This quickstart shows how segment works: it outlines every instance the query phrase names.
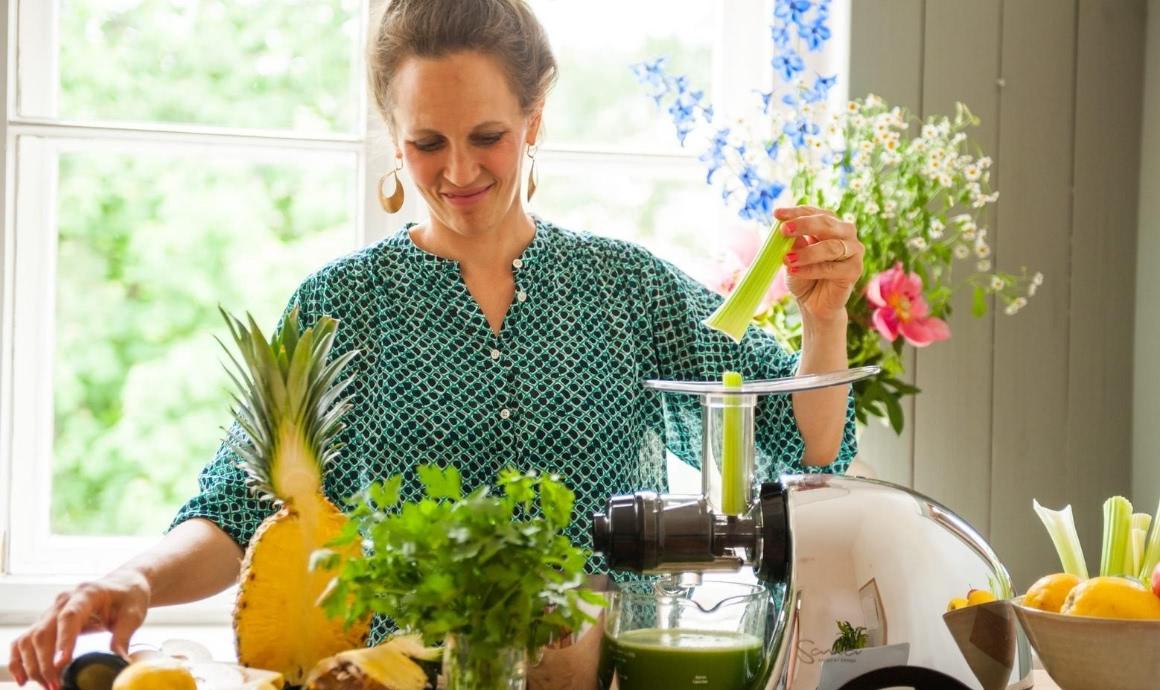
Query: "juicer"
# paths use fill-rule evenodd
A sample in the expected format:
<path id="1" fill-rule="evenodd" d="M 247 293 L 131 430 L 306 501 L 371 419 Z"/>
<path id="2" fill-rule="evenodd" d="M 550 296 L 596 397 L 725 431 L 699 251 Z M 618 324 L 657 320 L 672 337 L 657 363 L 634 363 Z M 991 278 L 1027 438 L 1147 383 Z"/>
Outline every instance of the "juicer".
<path id="1" fill-rule="evenodd" d="M 605 647 L 615 652 L 624 629 L 634 627 L 626 610 L 639 619 L 644 608 L 653 648 L 679 636 L 682 628 L 733 628 L 733 621 L 713 627 L 714 604 L 679 607 L 681 600 L 696 600 L 702 589 L 744 575 L 768 593 L 764 624 L 751 628 L 759 633 L 761 663 L 740 685 L 734 677 L 718 685 L 709 672 L 668 683 L 700 690 L 870 690 L 900 686 L 928 690 L 1019 690 L 1032 686 L 1029 646 L 1002 600 L 1014 596 L 1008 572 L 985 539 L 964 520 L 939 503 L 905 487 L 871 479 L 823 474 L 768 476 L 755 483 L 754 411 L 758 397 L 847 385 L 878 373 L 876 366 L 745 383 L 649 381 L 645 387 L 668 395 L 700 395 L 703 405 L 702 489 L 700 495 L 660 494 L 649 491 L 610 497 L 605 512 L 593 514 L 593 550 L 604 555 L 611 569 L 661 577 L 613 599 L 605 621 Z M 971 589 L 990 589 L 1001 601 L 947 613 L 947 602 Z M 609 652 L 601 665 L 606 671 L 627 657 Z M 679 618 L 690 608 L 703 622 L 686 624 Z M 687 636 L 681 647 L 696 649 L 696 638 Z"/>

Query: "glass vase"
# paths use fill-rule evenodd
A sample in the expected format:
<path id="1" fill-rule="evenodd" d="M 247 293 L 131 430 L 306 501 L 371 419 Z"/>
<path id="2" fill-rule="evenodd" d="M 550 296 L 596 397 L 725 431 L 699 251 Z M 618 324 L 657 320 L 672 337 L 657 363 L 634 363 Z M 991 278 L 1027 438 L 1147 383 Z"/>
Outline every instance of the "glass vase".
<path id="1" fill-rule="evenodd" d="M 443 671 L 447 690 L 525 690 L 527 670 L 527 653 L 524 647 L 508 647 L 497 650 L 491 647 L 485 649 L 475 648 L 468 642 L 454 635 L 447 635 L 444 648 Z"/>

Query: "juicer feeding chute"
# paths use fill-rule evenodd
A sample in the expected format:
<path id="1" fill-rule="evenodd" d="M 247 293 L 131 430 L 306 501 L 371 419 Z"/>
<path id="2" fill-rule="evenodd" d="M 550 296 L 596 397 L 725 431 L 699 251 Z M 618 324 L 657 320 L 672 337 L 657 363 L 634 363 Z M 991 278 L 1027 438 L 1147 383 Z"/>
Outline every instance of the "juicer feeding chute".
<path id="1" fill-rule="evenodd" d="M 753 425 L 757 397 L 849 384 L 877 373 L 875 366 L 859 369 L 756 382 L 647 382 L 646 388 L 667 393 L 701 395 L 703 407 L 702 493 L 687 495 L 643 491 L 609 498 L 607 510 L 592 517 L 593 550 L 606 556 L 610 569 L 662 576 L 654 590 L 659 603 L 693 595 L 734 572 L 769 591 L 768 619 L 762 629 L 762 671 L 749 685 L 716 684 L 711 673 L 689 678 L 687 686 L 669 678 L 672 687 L 707 690 L 830 690 L 902 687 L 949 689 L 1014 690 L 1031 686 L 1028 644 L 1002 604 L 944 620 L 946 602 L 970 588 L 992 588 L 1001 600 L 1012 596 L 1009 574 L 981 535 L 946 507 L 905 487 L 868 479 L 822 474 L 774 476 L 754 489 L 756 466 Z M 616 645 L 622 606 L 612 608 L 604 631 L 611 659 L 628 659 Z M 676 641 L 685 622 L 657 620 L 658 629 L 633 634 Z M 837 638 L 848 631 L 859 632 L 863 650 L 840 650 Z M 686 667 L 679 654 L 671 659 L 671 667 Z M 734 659 L 749 658 L 735 650 Z"/>

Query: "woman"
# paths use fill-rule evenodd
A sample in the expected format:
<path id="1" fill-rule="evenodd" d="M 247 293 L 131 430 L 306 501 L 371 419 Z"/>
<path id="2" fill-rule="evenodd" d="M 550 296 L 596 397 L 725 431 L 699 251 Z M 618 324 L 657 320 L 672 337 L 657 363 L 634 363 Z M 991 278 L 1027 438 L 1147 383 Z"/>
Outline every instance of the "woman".
<path id="1" fill-rule="evenodd" d="M 338 502 L 375 480 L 401 471 L 409 477 L 420 460 L 455 464 L 468 486 L 489 482 L 503 465 L 556 471 L 577 491 L 573 539 L 586 542 L 590 515 L 612 494 L 665 486 L 664 448 L 696 465 L 701 416 L 696 399 L 646 393 L 641 382 L 651 378 L 705 380 L 735 368 L 751 379 L 845 369 L 845 303 L 861 271 L 862 248 L 853 226 L 815 208 L 779 209 L 776 215 L 798 242 L 787 259 L 790 288 L 803 314 L 804 334 L 801 359 L 785 355 L 772 338 L 752 330 L 740 346 L 700 324 L 721 300 L 672 266 L 631 244 L 566 230 L 527 214 L 521 192 L 525 155 L 531 160 L 539 135 L 544 102 L 557 71 L 544 32 L 523 0 L 394 0 L 378 25 L 368 53 L 372 91 L 395 141 L 398 171 L 409 173 L 428 207 L 430 220 L 326 266 L 303 283 L 292 300 L 307 325 L 323 313 L 338 317 L 337 353 L 356 347 L 354 401 L 341 460 L 325 480 L 330 497 Z M 9 667 L 17 681 L 55 685 L 80 631 L 111 630 L 113 650 L 122 654 L 149 607 L 192 601 L 218 592 L 236 581 L 243 548 L 271 507 L 250 496 L 231 452 L 224 447 L 202 473 L 201 492 L 183 507 L 160 545 L 97 581 L 61 595 L 42 620 L 14 643 Z M 762 473 L 842 470 L 854 454 L 852 411 L 844 389 L 766 398 L 758 406 L 757 439 Z M 413 480 L 404 493 L 418 492 Z"/>

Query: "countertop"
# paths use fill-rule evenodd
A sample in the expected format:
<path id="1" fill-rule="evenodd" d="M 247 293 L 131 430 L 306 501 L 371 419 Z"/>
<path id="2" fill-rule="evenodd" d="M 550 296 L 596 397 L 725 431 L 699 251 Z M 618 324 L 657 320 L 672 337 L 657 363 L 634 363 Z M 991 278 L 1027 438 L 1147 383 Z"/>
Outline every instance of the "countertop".
<path id="1" fill-rule="evenodd" d="M 1044 671 L 1038 670 L 1035 673 L 1035 682 L 1034 686 L 1035 690 L 1059 690 L 1059 688 L 1047 675 Z M 0 682 L 0 690 L 14 690 L 19 687 L 14 683 Z M 33 686 L 25 686 L 30 689 Z"/>

